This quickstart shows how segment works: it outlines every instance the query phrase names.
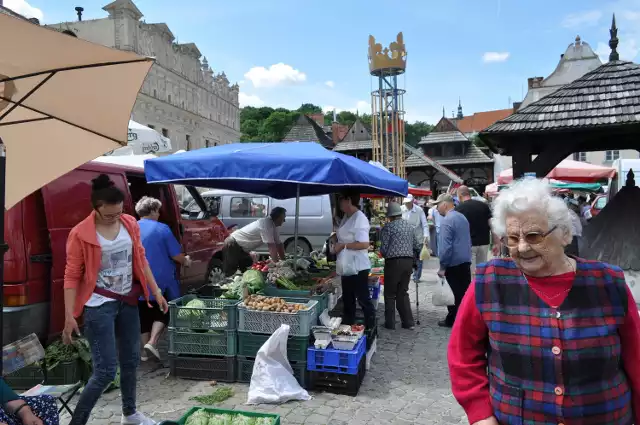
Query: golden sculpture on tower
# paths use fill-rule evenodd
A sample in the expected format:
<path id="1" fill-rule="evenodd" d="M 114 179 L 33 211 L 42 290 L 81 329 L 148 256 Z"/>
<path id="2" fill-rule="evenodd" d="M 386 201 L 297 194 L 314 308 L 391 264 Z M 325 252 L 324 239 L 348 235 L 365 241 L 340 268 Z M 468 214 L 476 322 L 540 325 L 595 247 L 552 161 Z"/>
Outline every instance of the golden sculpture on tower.
<path id="1" fill-rule="evenodd" d="M 402 32 L 398 32 L 396 41 L 392 42 L 389 46 L 383 48 L 381 44 L 376 42 L 375 38 L 371 34 L 369 37 L 369 67 L 371 75 L 378 75 L 381 71 L 388 75 L 390 70 L 395 70 L 395 75 L 403 73 L 406 67 L 406 58 L 407 54 L 404 43 Z"/>

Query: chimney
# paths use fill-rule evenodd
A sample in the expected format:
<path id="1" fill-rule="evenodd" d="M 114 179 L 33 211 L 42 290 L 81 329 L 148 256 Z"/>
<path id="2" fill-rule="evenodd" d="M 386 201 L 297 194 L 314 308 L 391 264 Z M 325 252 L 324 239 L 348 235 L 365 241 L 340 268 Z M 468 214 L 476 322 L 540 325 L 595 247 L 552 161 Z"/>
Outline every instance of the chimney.
<path id="1" fill-rule="evenodd" d="M 78 21 L 82 21 L 82 14 L 85 8 L 78 6 L 74 8 L 76 12 L 78 17 Z"/>
<path id="2" fill-rule="evenodd" d="M 544 79 L 544 77 L 530 77 L 532 78 L 528 78 L 528 87 L 529 89 L 542 87 L 541 86 L 541 84 Z"/>
<path id="3" fill-rule="evenodd" d="M 322 113 L 315 113 L 313 114 L 309 114 L 308 117 L 315 121 L 319 126 L 323 127 L 324 125 L 324 114 Z"/>

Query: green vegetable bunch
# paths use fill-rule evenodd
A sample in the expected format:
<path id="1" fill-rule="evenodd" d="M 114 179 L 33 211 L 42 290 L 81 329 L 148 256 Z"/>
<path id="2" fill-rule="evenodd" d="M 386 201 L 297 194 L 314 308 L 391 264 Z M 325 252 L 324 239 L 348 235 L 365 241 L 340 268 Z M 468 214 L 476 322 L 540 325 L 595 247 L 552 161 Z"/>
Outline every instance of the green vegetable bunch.
<path id="1" fill-rule="evenodd" d="M 240 413 L 236 414 L 221 414 L 212 412 L 208 412 L 204 409 L 199 409 L 187 418 L 185 425 L 273 425 L 275 419 L 268 417 L 252 417 L 244 415 Z"/>

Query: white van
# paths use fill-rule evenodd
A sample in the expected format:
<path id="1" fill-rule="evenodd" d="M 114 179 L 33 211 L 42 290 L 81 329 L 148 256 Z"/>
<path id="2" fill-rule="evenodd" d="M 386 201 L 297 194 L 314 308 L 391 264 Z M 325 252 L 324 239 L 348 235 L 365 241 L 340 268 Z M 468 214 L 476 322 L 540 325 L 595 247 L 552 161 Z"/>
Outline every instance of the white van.
<path id="1" fill-rule="evenodd" d="M 627 174 L 632 169 L 635 175 L 636 186 L 639 186 L 640 180 L 640 159 L 618 159 L 612 162 L 612 166 L 616 171 L 616 175 L 613 179 L 609 179 L 608 197 L 610 199 L 626 184 Z"/>
<path id="2" fill-rule="evenodd" d="M 230 229 L 236 227 L 240 228 L 260 218 L 267 216 L 274 207 L 280 206 L 286 209 L 287 213 L 286 221 L 280 229 L 280 235 L 287 253 L 294 253 L 294 233 L 296 206 L 296 198 L 280 200 L 266 196 L 226 190 L 209 190 L 200 194 L 207 204 L 217 211 L 217 217 Z M 312 251 L 320 251 L 333 230 L 332 208 L 330 195 L 300 197 L 298 233 L 298 255 L 307 255 Z M 258 250 L 266 252 L 266 245 Z M 185 210 L 189 210 L 191 206 L 187 206 Z"/>

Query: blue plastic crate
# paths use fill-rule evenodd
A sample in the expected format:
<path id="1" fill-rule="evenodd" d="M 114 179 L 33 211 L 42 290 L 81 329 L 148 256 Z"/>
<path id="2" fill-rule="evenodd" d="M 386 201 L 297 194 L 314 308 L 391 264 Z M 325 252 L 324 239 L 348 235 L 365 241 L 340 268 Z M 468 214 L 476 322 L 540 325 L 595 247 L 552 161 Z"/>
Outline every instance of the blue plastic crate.
<path id="1" fill-rule="evenodd" d="M 358 375 L 358 367 L 361 360 L 366 353 L 366 336 L 363 336 L 357 343 L 353 350 L 337 350 L 332 348 L 322 349 L 316 349 L 313 347 L 308 348 L 307 353 L 307 370 L 312 371 L 329 372 L 343 374 Z"/>

